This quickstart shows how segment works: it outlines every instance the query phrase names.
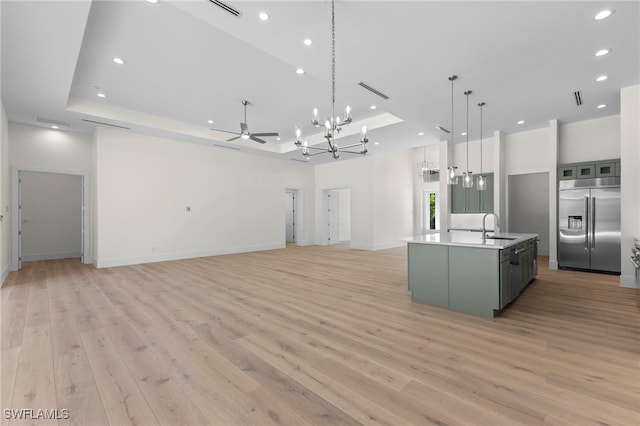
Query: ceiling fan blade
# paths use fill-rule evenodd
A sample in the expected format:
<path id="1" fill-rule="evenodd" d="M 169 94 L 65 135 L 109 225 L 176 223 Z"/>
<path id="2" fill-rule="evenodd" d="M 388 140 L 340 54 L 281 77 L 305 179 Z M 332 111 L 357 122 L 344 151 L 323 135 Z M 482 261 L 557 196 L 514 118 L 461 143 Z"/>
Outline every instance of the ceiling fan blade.
<path id="1" fill-rule="evenodd" d="M 241 134 L 250 134 L 248 128 L 247 124 L 245 123 L 240 123 L 241 129 Z"/>
<path id="2" fill-rule="evenodd" d="M 237 132 L 233 131 L 225 130 L 221 129 L 217 129 L 211 128 L 209 130 L 220 132 L 227 133 L 237 134 Z"/>
<path id="3" fill-rule="evenodd" d="M 264 144 L 267 142 L 263 140 L 254 136 L 255 135 L 251 135 L 250 138 L 252 140 L 259 143 Z"/>
<path id="4" fill-rule="evenodd" d="M 255 136 L 259 136 L 266 137 L 273 136 L 277 136 L 280 134 L 277 132 L 270 132 L 266 133 L 253 133 L 250 135 Z"/>
<path id="5" fill-rule="evenodd" d="M 230 139 L 226 140 L 228 141 L 232 141 L 240 138 L 240 136 L 235 136 L 237 137 L 234 137 Z"/>

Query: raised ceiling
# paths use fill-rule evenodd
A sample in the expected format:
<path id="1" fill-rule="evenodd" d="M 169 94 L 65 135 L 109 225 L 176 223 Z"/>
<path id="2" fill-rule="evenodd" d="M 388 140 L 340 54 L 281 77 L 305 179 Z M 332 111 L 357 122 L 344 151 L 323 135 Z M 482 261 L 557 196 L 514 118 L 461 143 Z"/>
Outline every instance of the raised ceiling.
<path id="1" fill-rule="evenodd" d="M 154 4 L 144 1 L 2 1 L 2 58 L 1 68 L 2 100 L 10 121 L 45 126 L 47 119 L 71 124 L 71 131 L 92 132 L 97 121 L 177 140 L 238 148 L 249 153 L 287 159 L 302 159 L 293 144 L 294 126 L 302 124 L 311 143 L 323 140 L 309 123 L 314 105 L 325 115 L 331 109 L 330 1 L 224 1 L 242 14 L 236 18 L 208 0 L 176 1 L 161 0 Z M 640 83 L 640 2 L 567 1 L 563 2 L 359 1 L 337 0 L 336 5 L 336 47 L 337 111 L 351 104 L 355 123 L 346 131 L 341 144 L 353 143 L 361 122 L 369 125 L 370 154 L 434 143 L 449 137 L 434 126 L 451 127 L 449 75 L 458 74 L 455 90 L 455 141 L 465 141 L 465 90 L 472 90 L 469 140 L 480 138 L 478 102 L 484 101 L 484 138 L 490 137 L 496 129 L 508 133 L 547 126 L 553 118 L 565 123 L 619 114 L 619 88 Z M 232 134 L 211 129 L 239 132 L 243 114 L 242 99 L 250 100 L 246 118 L 251 132 L 279 132 L 282 138 L 269 137 L 264 145 L 241 139 L 227 143 Z M 614 9 L 614 15 L 602 21 L 593 20 L 596 13 L 605 8 Z M 359 86 L 362 81 L 389 96 L 387 101 Z M 602 48 L 611 48 L 610 54 L 597 58 L 593 53 Z M 312 163 L 333 161 L 329 155 L 313 157 Z M 268 21 L 259 20 L 260 11 L 269 13 Z M 581 93 L 582 105 L 576 105 L 575 92 Z M 123 66 L 113 62 L 114 56 L 126 60 Z M 303 43 L 305 37 L 313 41 L 309 47 Z M 601 74 L 609 78 L 596 82 Z"/>

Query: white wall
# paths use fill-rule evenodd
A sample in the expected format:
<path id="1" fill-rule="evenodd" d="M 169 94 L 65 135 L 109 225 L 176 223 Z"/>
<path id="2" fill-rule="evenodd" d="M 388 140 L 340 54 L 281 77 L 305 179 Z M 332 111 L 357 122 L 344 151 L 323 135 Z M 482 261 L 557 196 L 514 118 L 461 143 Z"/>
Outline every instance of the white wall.
<path id="1" fill-rule="evenodd" d="M 620 158 L 620 114 L 606 117 L 573 123 L 561 124 L 559 128 L 559 147 L 558 160 L 559 164 L 598 160 L 613 159 Z"/>
<path id="2" fill-rule="evenodd" d="M 620 121 L 621 137 L 620 141 L 621 159 L 621 215 L 622 247 L 621 253 L 622 270 L 620 280 L 621 286 L 640 288 L 639 284 L 634 281 L 634 268 L 628 258 L 630 249 L 633 245 L 634 238 L 640 238 L 640 124 L 638 119 L 640 115 L 640 85 L 637 85 L 621 89 L 621 112 Z"/>
<path id="3" fill-rule="evenodd" d="M 2 102 L 0 100 L 0 215 L 2 215 L 2 220 L 0 220 L 0 285 L 4 283 L 9 271 L 11 260 L 11 226 L 10 203 L 11 196 L 10 189 L 9 145 L 8 126 L 7 116 Z"/>
<path id="4" fill-rule="evenodd" d="M 255 156 L 227 150 L 109 129 L 99 128 L 97 132 L 96 147 L 97 195 L 97 262 L 98 267 L 285 247 L 285 216 L 283 198 L 285 188 L 302 188 L 310 193 L 313 183 L 313 170 L 307 165 Z M 313 212 L 312 204 L 306 203 L 304 212 Z M 305 223 L 313 223 L 313 217 L 304 217 Z M 310 238 L 306 228 L 303 239 Z"/>
<path id="5" fill-rule="evenodd" d="M 347 161 L 339 160 L 319 165 L 314 167 L 315 180 L 315 232 L 316 244 L 325 244 L 323 237 L 325 229 L 325 218 L 323 210 L 323 191 L 330 189 L 336 189 L 349 188 L 351 195 L 351 240 L 350 247 L 373 249 L 373 214 L 372 210 L 373 198 L 373 186 L 372 182 L 373 170 L 373 156 L 354 158 Z"/>
<path id="6" fill-rule="evenodd" d="M 389 153 L 327 163 L 315 167 L 316 206 L 316 244 L 323 244 L 323 227 L 322 196 L 324 190 L 333 189 L 349 188 L 351 193 L 351 248 L 374 250 L 403 245 L 400 239 L 414 235 L 413 214 L 414 171 L 416 167 L 413 150 L 402 150 Z"/>
<path id="7" fill-rule="evenodd" d="M 413 186 L 416 167 L 413 150 L 402 150 L 388 153 L 384 155 L 373 156 L 373 174 L 372 178 L 373 186 L 373 249 L 380 249 L 405 245 L 399 240 L 417 234 L 414 230 L 414 190 Z"/>
<path id="8" fill-rule="evenodd" d="M 21 174 L 21 188 L 22 224 L 21 253 L 23 261 L 69 258 L 81 256 L 82 196 L 82 177 L 77 175 L 70 175 L 54 173 L 25 172 Z"/>
<path id="9" fill-rule="evenodd" d="M 67 131 L 56 130 L 10 122 L 9 127 L 9 149 L 10 165 L 15 168 L 22 168 L 79 172 L 89 172 L 91 168 L 91 156 L 92 152 L 91 135 Z"/>

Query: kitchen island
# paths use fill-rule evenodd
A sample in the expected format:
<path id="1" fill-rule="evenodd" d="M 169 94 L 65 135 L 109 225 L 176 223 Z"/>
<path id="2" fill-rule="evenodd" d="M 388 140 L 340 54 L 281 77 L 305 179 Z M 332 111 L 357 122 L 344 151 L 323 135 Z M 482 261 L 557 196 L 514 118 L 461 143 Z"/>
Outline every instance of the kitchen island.
<path id="1" fill-rule="evenodd" d="M 412 300 L 440 306 L 459 311 L 487 317 L 492 317 L 514 300 L 529 283 L 534 280 L 537 272 L 537 234 L 492 234 L 483 239 L 481 233 L 467 232 L 441 232 L 408 238 L 408 288 L 411 293 Z"/>

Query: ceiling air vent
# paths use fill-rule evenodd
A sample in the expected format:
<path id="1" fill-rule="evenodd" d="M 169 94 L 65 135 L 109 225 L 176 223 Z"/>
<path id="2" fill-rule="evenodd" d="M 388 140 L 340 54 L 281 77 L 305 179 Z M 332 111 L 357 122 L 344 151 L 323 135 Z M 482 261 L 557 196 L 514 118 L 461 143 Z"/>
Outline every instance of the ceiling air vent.
<path id="1" fill-rule="evenodd" d="M 213 144 L 213 146 L 226 149 L 233 150 L 240 150 L 240 148 L 236 147 L 221 145 L 217 144 Z"/>
<path id="2" fill-rule="evenodd" d="M 219 7 L 228 13 L 234 16 L 239 18 L 242 14 L 243 13 L 237 10 L 225 3 L 221 1 L 217 0 L 209 0 L 211 3 Z"/>
<path id="3" fill-rule="evenodd" d="M 94 124 L 106 126 L 116 128 L 129 130 L 131 128 L 127 127 L 113 124 L 103 122 L 86 119 L 82 119 L 82 121 Z"/>
<path id="4" fill-rule="evenodd" d="M 447 129 L 439 125 L 436 125 L 435 127 L 440 130 L 448 134 L 452 133 Z"/>
<path id="5" fill-rule="evenodd" d="M 35 116 L 35 119 L 36 123 L 43 124 L 47 126 L 53 126 L 64 127 L 68 128 L 72 126 L 72 123 L 68 122 L 61 121 Z"/>
<path id="6" fill-rule="evenodd" d="M 360 82 L 357 84 L 369 91 L 386 100 L 390 98 L 389 97 L 383 93 L 376 89 L 363 82 Z"/>
<path id="7" fill-rule="evenodd" d="M 582 96 L 581 91 L 575 91 L 574 94 L 575 100 L 577 105 L 579 106 L 583 104 Z"/>

